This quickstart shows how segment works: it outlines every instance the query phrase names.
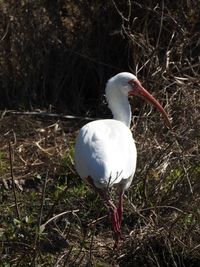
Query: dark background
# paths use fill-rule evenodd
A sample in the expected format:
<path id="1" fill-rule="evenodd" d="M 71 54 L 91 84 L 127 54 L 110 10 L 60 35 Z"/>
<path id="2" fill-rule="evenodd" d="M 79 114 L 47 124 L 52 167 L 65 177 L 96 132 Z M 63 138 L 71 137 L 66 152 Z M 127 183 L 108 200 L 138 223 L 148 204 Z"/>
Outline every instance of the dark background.
<path id="1" fill-rule="evenodd" d="M 82 114 L 90 110 L 93 116 L 98 109 L 107 79 L 118 72 L 127 71 L 137 74 L 147 88 L 156 93 L 160 90 L 166 90 L 172 94 L 176 89 L 176 82 L 174 85 L 174 77 L 190 77 L 199 79 L 200 17 L 199 1 L 188 1 L 184 0 L 170 1 L 102 1 L 98 0 L 92 1 L 67 0 L 47 1 L 0 1 L 0 19 L 2 27 L 0 29 L 1 42 L 0 51 L 0 108 L 29 110 L 37 108 L 46 108 L 50 105 L 58 111 L 70 114 Z"/>

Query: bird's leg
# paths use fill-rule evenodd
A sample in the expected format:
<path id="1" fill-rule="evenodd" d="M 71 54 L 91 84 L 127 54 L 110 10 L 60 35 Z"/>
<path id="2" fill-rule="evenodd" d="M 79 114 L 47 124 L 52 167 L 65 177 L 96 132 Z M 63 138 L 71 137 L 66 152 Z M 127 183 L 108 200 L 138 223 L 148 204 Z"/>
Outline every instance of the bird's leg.
<path id="1" fill-rule="evenodd" d="M 123 200 L 124 192 L 122 189 L 119 194 L 119 202 L 117 210 L 118 212 L 119 222 L 120 228 L 121 226 L 122 221 L 123 207 Z"/>
<path id="2" fill-rule="evenodd" d="M 103 191 L 99 189 L 98 188 L 98 192 L 102 198 L 105 202 L 105 203 L 108 207 L 110 212 L 111 219 L 114 235 L 115 244 L 114 245 L 114 249 L 116 249 L 118 248 L 119 240 L 124 240 L 124 239 L 121 233 L 121 225 L 119 217 L 118 210 L 111 200 L 109 198 L 107 194 Z"/>
<path id="3" fill-rule="evenodd" d="M 120 228 L 121 224 L 119 217 L 119 213 L 118 210 L 105 191 L 101 189 L 96 187 L 91 177 L 89 175 L 86 179 L 87 181 L 93 188 L 101 197 L 106 205 L 109 209 L 110 212 L 113 229 L 115 242 L 114 248 L 117 248 L 118 246 L 119 240 L 123 240 L 123 237 L 122 237 Z M 122 196 L 120 195 L 122 199 L 123 197 L 123 193 Z M 121 201 L 120 203 L 122 203 Z M 121 212 L 121 209 L 120 210 Z"/>

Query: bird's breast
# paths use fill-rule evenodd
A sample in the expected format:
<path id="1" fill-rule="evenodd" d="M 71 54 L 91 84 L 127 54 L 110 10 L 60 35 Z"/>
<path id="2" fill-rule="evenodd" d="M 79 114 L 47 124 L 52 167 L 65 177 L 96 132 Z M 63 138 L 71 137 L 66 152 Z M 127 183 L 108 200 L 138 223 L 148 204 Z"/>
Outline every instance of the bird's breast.
<path id="1" fill-rule="evenodd" d="M 134 140 L 133 140 L 131 132 L 129 128 L 121 122 L 116 120 L 100 120 L 86 124 L 80 131 L 75 144 L 75 165 L 78 173 L 83 179 L 89 176 L 91 176 L 94 182 L 97 187 L 104 187 L 118 183 L 123 179 L 126 179 L 133 175 L 135 171 L 137 154 Z"/>

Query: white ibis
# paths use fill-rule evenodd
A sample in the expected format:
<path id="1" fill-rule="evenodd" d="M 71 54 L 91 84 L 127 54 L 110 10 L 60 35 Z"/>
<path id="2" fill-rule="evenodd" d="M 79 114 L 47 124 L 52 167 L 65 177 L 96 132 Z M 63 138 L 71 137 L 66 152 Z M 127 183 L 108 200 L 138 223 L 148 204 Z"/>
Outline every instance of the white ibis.
<path id="1" fill-rule="evenodd" d="M 75 146 L 75 166 L 77 171 L 81 178 L 89 184 L 99 194 L 110 211 L 110 212 L 116 248 L 120 239 L 124 239 L 121 233 L 121 227 L 123 207 L 123 199 L 124 191 L 128 189 L 131 184 L 135 172 L 136 166 L 137 152 L 134 140 L 130 131 L 131 115 L 131 110 L 128 99 L 128 96 L 133 95 L 133 96 L 137 95 L 142 97 L 154 105 L 162 114 L 169 127 L 170 123 L 167 114 L 157 100 L 143 88 L 137 77 L 130 73 L 126 72 L 122 72 L 108 80 L 105 91 L 108 105 L 111 110 L 113 115 L 113 119 L 104 119 L 91 122 L 82 127 L 78 135 Z M 108 193 L 108 188 L 109 188 L 115 185 L 117 186 L 119 197 L 119 201 L 118 208 L 114 205 Z"/>

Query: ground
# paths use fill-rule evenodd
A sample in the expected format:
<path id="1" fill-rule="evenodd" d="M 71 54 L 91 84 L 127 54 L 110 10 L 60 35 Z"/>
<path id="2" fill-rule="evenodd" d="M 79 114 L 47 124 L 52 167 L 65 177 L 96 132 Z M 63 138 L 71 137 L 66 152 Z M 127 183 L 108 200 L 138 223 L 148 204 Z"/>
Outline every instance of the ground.
<path id="1" fill-rule="evenodd" d="M 78 119 L 70 119 L 66 120 L 38 115 L 22 115 L 2 112 L 0 123 L 0 202 L 0 228 L 1 252 L 0 266 L 185 266 L 195 266 L 200 263 L 199 250 L 200 234 L 198 221 L 199 217 L 198 198 L 198 183 L 195 183 L 199 170 L 198 163 L 187 169 L 188 179 L 183 180 L 183 174 L 181 169 L 175 168 L 163 174 L 168 167 L 172 168 L 172 161 L 168 162 L 171 156 L 170 148 L 165 141 L 152 151 L 150 165 L 145 164 L 145 169 L 140 167 L 145 160 L 144 145 L 147 152 L 149 146 L 144 142 L 145 132 L 138 138 L 142 146 L 138 146 L 139 160 L 136 176 L 132 186 L 125 199 L 125 209 L 122 227 L 125 241 L 121 243 L 118 250 L 113 250 L 114 243 L 109 219 L 107 211 L 99 197 L 79 178 L 75 171 L 73 159 L 73 150 L 75 138 L 79 129 L 86 121 Z M 193 195 L 187 190 L 191 187 Z M 168 133 L 161 137 L 165 140 Z M 147 135 L 151 137 L 151 131 Z"/>
<path id="2" fill-rule="evenodd" d="M 0 140 L 1 145 L 0 150 L 1 200 L 3 204 L 1 207 L 1 224 L 0 233 L 2 241 L 2 246 L 1 250 L 2 260 L 10 266 L 8 262 L 12 262 L 13 266 L 28 263 L 32 265 L 44 264 L 42 266 L 59 266 L 59 262 L 65 261 L 69 264 L 82 266 L 94 260 L 105 266 L 105 261 L 112 262 L 108 259 L 113 252 L 113 239 L 108 222 L 105 231 L 95 229 L 96 219 L 99 222 L 107 219 L 106 211 L 101 205 L 102 203 L 96 196 L 81 180 L 75 172 L 73 161 L 73 147 L 77 130 L 84 122 L 75 120 L 61 121 L 48 118 L 6 114 L 2 114 Z M 99 214 L 95 211 L 95 205 L 100 205 Z M 94 234 L 95 231 L 101 231 L 101 235 Z M 84 202 L 88 202 L 87 207 L 83 207 Z M 47 259 L 46 265 L 41 258 Z M 13 175 L 13 180 L 12 182 L 11 168 Z M 91 217 L 94 212 L 96 217 Z M 49 253 L 48 260 L 45 256 Z M 93 205 L 89 202 L 94 201 Z M 11 156 L 11 162 L 8 160 Z"/>

